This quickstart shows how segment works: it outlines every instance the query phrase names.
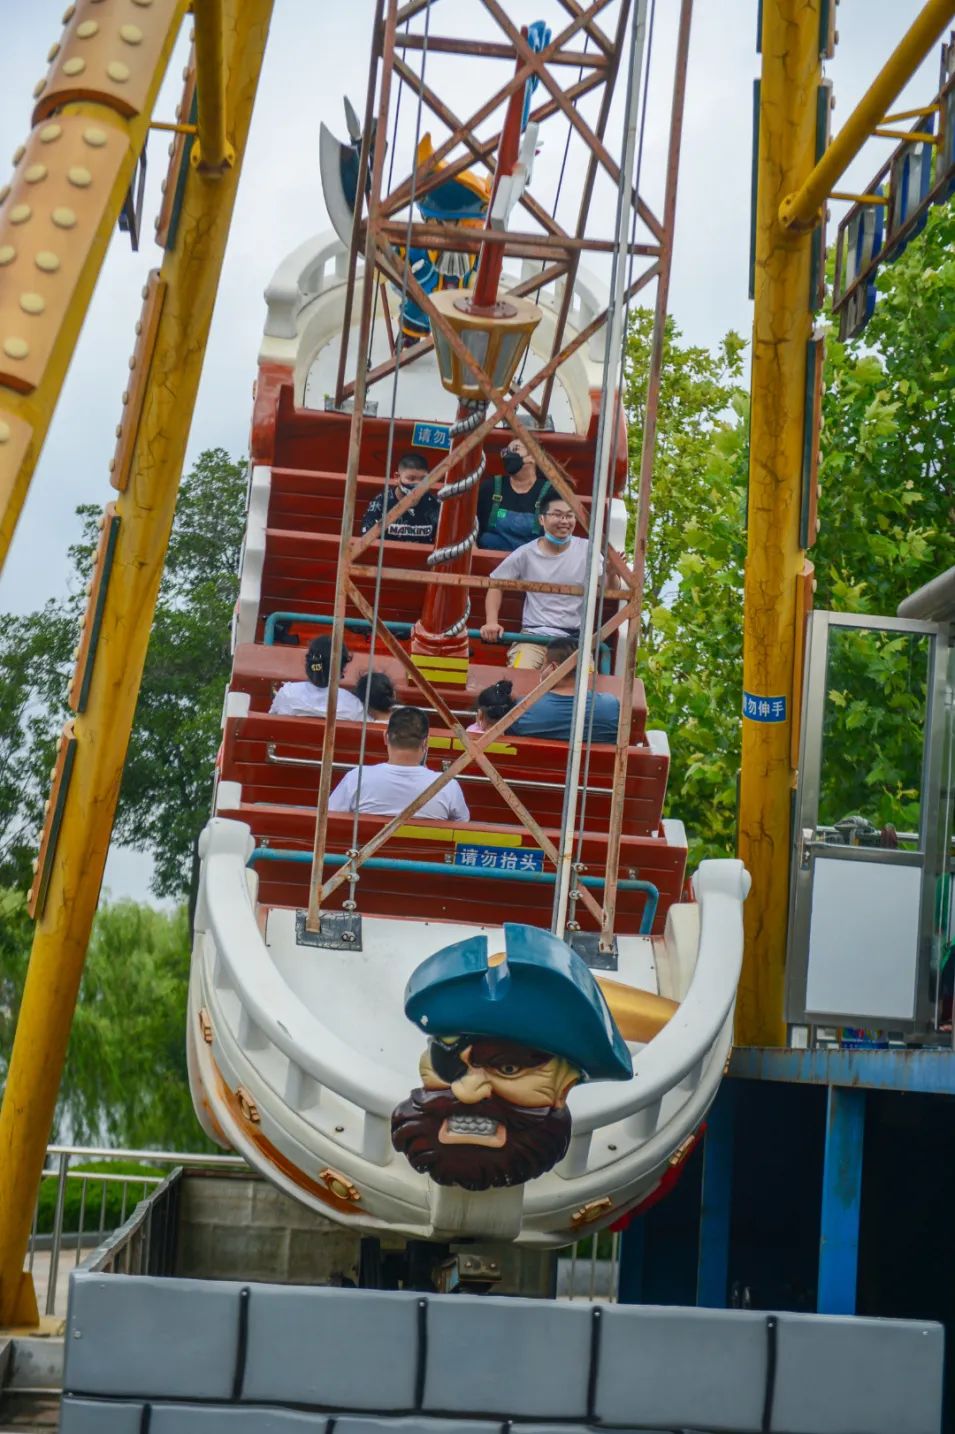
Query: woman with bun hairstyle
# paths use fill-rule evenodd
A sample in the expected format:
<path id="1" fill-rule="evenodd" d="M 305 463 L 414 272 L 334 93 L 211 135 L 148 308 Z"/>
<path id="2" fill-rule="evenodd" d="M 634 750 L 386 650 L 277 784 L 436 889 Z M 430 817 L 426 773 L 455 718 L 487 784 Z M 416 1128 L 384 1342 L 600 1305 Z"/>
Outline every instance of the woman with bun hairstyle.
<path id="1" fill-rule="evenodd" d="M 269 710 L 274 715 L 308 716 L 325 715 L 328 707 L 328 690 L 332 641 L 330 637 L 323 635 L 312 640 L 306 652 L 305 663 L 306 680 L 285 683 L 276 694 Z M 336 715 L 340 721 L 361 721 L 363 717 L 363 705 L 354 694 L 340 685 L 338 693 Z M 343 674 L 352 656 L 343 643 L 341 657 L 341 673 Z"/>
<path id="2" fill-rule="evenodd" d="M 488 730 L 515 706 L 516 700 L 512 694 L 512 683 L 508 680 L 502 679 L 484 689 L 478 695 L 475 705 L 476 715 L 475 720 L 466 730 L 471 733 L 480 733 Z"/>

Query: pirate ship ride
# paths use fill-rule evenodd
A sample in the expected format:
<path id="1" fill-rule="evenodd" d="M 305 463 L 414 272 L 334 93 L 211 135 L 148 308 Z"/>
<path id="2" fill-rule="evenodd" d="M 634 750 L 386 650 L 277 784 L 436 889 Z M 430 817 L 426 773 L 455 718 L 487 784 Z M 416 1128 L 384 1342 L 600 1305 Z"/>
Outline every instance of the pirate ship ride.
<path id="1" fill-rule="evenodd" d="M 507 28 L 507 78 L 472 121 L 459 121 L 422 76 L 428 33 L 397 27 L 390 11 L 376 40 L 381 86 L 369 89 L 364 123 L 347 105 L 348 141 L 322 132 L 322 180 L 333 231 L 308 241 L 281 263 L 269 287 L 252 422 L 248 519 L 214 812 L 203 836 L 188 1031 L 192 1093 L 204 1129 L 294 1196 L 346 1226 L 420 1239 L 485 1238 L 554 1246 L 620 1219 L 660 1187 L 690 1151 L 728 1060 L 748 876 L 737 861 L 705 862 L 689 881 L 684 826 L 663 814 L 669 762 L 666 735 L 652 728 L 635 664 L 661 356 L 655 343 L 640 461 L 636 568 L 625 559 L 628 446 L 619 392 L 628 303 L 654 277 L 658 339 L 666 313 L 688 25 L 681 29 L 662 220 L 637 193 L 644 28 L 621 6 L 619 33 L 577 58 L 600 96 L 596 120 L 584 122 L 575 93 L 553 92 L 533 103 L 540 62 L 562 55 L 580 26 Z M 480 484 L 501 470 L 500 449 L 519 436 L 588 537 L 586 580 L 564 591 L 579 603 L 578 651 L 548 674 L 511 669 L 516 707 L 485 732 L 469 732 L 476 694 L 504 673 L 508 643 L 482 638 L 480 610 L 500 554 L 482 550 L 475 515 Z M 329 811 L 329 794 L 346 770 L 381 760 L 380 728 L 341 718 L 339 694 L 372 668 L 392 676 L 400 701 L 429 711 L 431 787 L 394 815 Z M 441 504 L 435 545 L 393 541 L 379 524 L 361 536 L 360 517 L 406 451 L 428 455 L 432 472 L 390 508 L 392 522 L 430 490 Z M 551 120 L 588 135 L 574 228 L 564 229 L 533 190 L 534 157 Z M 332 638 L 325 714 L 297 717 L 269 713 L 276 688 L 303 677 L 305 644 L 318 633 Z M 577 681 L 569 742 L 513 735 L 511 724 L 570 672 Z M 403 81 L 450 131 L 441 143 L 398 127 L 392 88 Z M 617 743 L 591 742 L 585 698 L 592 668 L 596 687 L 619 698 Z M 423 819 L 418 808 L 456 778 L 471 810 L 467 823 Z M 520 631 L 523 599 L 546 583 L 507 582 L 501 618 L 509 640 Z M 599 177 L 617 197 L 613 233 L 598 238 L 591 210 Z M 618 68 L 627 84 L 616 160 L 609 121 Z M 481 122 L 496 110 L 501 131 L 477 144 Z M 422 56 L 417 72 L 400 54 Z"/>

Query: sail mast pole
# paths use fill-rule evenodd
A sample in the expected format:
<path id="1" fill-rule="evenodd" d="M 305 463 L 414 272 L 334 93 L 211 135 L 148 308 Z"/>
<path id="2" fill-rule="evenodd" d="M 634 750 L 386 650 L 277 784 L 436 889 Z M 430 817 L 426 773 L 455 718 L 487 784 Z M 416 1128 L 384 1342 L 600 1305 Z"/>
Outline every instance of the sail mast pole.
<path id="1" fill-rule="evenodd" d="M 608 512 L 615 444 L 615 418 L 622 368 L 623 328 L 626 316 L 626 273 L 640 109 L 640 86 L 646 34 L 647 0 L 638 0 L 632 23 L 628 70 L 624 141 L 618 185 L 615 244 L 608 323 L 604 358 L 602 391 L 588 555 L 588 568 L 581 619 L 581 659 L 577 664 L 573 716 L 560 845 L 560 863 L 555 890 L 552 930 L 562 940 L 566 929 L 576 830 L 576 817 L 586 714 L 586 695 L 589 678 L 588 654 L 592 644 L 601 574 L 600 560 Z"/>
<path id="2" fill-rule="evenodd" d="M 434 551 L 428 565 L 453 573 L 468 574 L 477 537 L 476 526 L 479 490 L 485 467 L 484 443 L 459 462 L 451 462 L 443 488 L 437 493 L 441 506 Z M 435 584 L 426 590 L 420 621 L 414 627 L 412 652 L 465 658 L 469 655 L 468 626 L 471 599 L 465 587 Z M 492 322 L 506 313 L 496 297 L 504 260 L 504 244 L 483 244 L 480 251 L 473 290 L 459 299 L 459 309 Z M 523 85 L 510 96 L 502 130 L 487 219 L 489 225 L 502 178 L 512 174 L 518 159 L 525 89 Z M 486 400 L 460 397 L 452 434 L 452 449 L 460 444 L 486 415 Z"/>

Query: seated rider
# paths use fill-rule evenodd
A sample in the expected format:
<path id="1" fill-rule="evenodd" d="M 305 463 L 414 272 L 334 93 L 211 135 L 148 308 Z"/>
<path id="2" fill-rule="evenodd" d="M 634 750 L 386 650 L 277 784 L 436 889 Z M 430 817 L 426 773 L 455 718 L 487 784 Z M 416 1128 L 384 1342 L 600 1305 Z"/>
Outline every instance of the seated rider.
<path id="1" fill-rule="evenodd" d="M 479 733 L 488 730 L 510 711 L 517 702 L 512 695 L 512 684 L 506 680 L 501 680 L 483 689 L 478 695 L 475 705 L 476 714 L 475 719 L 466 730 L 471 733 Z"/>
<path id="2" fill-rule="evenodd" d="M 362 675 L 355 684 L 355 695 L 364 708 L 367 702 L 368 721 L 378 723 L 386 723 L 391 712 L 397 705 L 397 694 L 391 678 L 385 673 L 370 671 Z"/>
<path id="3" fill-rule="evenodd" d="M 511 552 L 493 571 L 489 577 L 582 586 L 586 579 L 588 542 L 573 535 L 576 518 L 569 504 L 559 494 L 551 493 L 541 503 L 542 535 Z M 521 630 L 545 637 L 558 636 L 572 637 L 576 648 L 583 604 L 583 594 L 577 595 L 530 591 L 525 594 Z M 538 669 L 545 663 L 545 644 L 516 642 L 508 646 L 508 666 Z M 483 639 L 489 642 L 497 641 L 504 633 L 499 618 L 502 596 L 501 589 L 489 587 L 485 599 L 485 622 L 480 631 Z"/>
<path id="4" fill-rule="evenodd" d="M 514 438 L 501 453 L 502 472 L 483 481 L 478 500 L 477 516 L 479 527 L 478 546 L 483 549 L 511 551 L 541 535 L 540 508 L 544 497 L 553 490 L 544 472 L 536 466 L 522 441 Z"/>
<path id="5" fill-rule="evenodd" d="M 433 547 L 439 518 L 440 506 L 434 492 L 427 492 L 393 523 L 386 523 L 385 537 L 389 540 L 423 543 Z M 427 461 L 413 453 L 407 453 L 399 459 L 391 482 L 387 490 L 387 504 L 390 509 L 428 475 Z M 369 503 L 361 522 L 361 534 L 366 533 L 376 523 L 381 522 L 385 509 L 385 492 L 379 492 Z"/>
<path id="6" fill-rule="evenodd" d="M 332 643 L 331 637 L 323 635 L 312 640 L 306 652 L 305 665 L 306 681 L 286 682 L 275 695 L 269 710 L 274 715 L 310 716 L 323 715 L 327 712 L 331 649 Z M 354 694 L 341 686 L 338 692 L 336 712 L 338 720 L 363 720 L 363 707 Z M 341 657 L 341 670 L 343 674 L 352 656 L 343 643 Z"/>
<path id="7" fill-rule="evenodd" d="M 568 741 L 571 735 L 576 670 L 572 669 L 548 692 L 539 697 L 510 727 L 509 735 L 533 736 Z M 591 676 L 586 701 L 586 718 L 583 737 L 597 743 L 616 743 L 620 708 L 619 698 L 610 693 L 594 692 Z M 567 638 L 553 638 L 545 649 L 545 664 L 540 673 L 542 681 L 577 650 L 577 642 Z"/>
<path id="8" fill-rule="evenodd" d="M 429 722 L 426 712 L 410 706 L 397 708 L 391 713 L 385 735 L 387 762 L 350 770 L 330 795 L 328 809 L 332 812 L 347 812 L 357 810 L 363 813 L 393 815 L 401 811 L 435 780 L 436 773 L 424 765 L 427 753 Z M 445 787 L 418 809 L 417 817 L 456 822 L 468 822 L 470 814 L 459 783 L 452 779 Z"/>

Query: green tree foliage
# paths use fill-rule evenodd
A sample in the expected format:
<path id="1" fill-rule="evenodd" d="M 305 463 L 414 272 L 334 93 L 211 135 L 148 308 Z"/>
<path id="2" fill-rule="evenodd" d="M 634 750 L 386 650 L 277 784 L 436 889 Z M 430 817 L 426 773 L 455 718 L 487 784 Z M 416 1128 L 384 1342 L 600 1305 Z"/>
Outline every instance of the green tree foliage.
<path id="1" fill-rule="evenodd" d="M 952 456 L 955 451 L 955 206 L 931 209 L 923 232 L 894 263 L 880 270 L 875 313 L 861 337 L 844 344 L 828 336 L 819 495 L 820 534 L 811 555 L 817 572 L 817 607 L 889 616 L 907 594 L 955 562 L 955 485 Z M 880 637 L 860 631 L 841 635 L 830 647 L 825 726 L 822 821 L 859 812 L 879 827 L 890 822 L 903 829 L 917 828 L 927 651 L 925 640 Z"/>
<path id="2" fill-rule="evenodd" d="M 193 1150 L 209 1148 L 193 1113 L 187 1080 L 184 1029 L 189 973 L 189 932 L 185 906 L 168 913 L 130 901 L 102 904 L 96 916 L 87 955 L 58 1104 L 55 1130 L 77 1141 L 109 1141 L 121 1145 Z M 22 893 L 0 888 L 0 1089 L 4 1083 L 32 934 Z"/>
<path id="3" fill-rule="evenodd" d="M 862 336 L 840 344 L 831 326 L 827 341 L 821 446 L 818 538 L 810 554 L 818 582 L 815 605 L 838 611 L 891 615 L 904 596 L 955 562 L 955 205 L 931 210 L 924 230 L 895 263 L 880 270 L 876 311 Z M 733 334 L 713 353 L 686 345 L 670 321 L 665 346 L 658 449 L 654 473 L 642 652 L 638 669 L 646 682 L 651 720 L 667 729 L 673 753 L 668 809 L 687 823 L 693 860 L 734 849 L 737 770 L 738 766 L 745 499 L 748 459 L 746 402 L 738 386 L 743 342 Z M 855 635 L 840 642 L 831 668 L 826 729 L 826 820 L 860 811 L 875 823 L 910 827 L 917 816 L 918 753 L 925 678 L 924 649 L 908 642 L 873 641 Z M 625 395 L 630 431 L 632 540 L 642 409 L 649 355 L 650 315 L 640 310 L 631 320 Z"/>
<path id="4" fill-rule="evenodd" d="M 102 1139 L 138 1146 L 163 1146 L 173 1149 L 200 1149 L 208 1145 L 193 1114 L 187 1079 L 184 1028 L 188 986 L 190 945 L 187 916 L 184 906 L 169 914 L 127 900 L 102 906 L 97 916 L 87 956 L 61 1091 L 60 1114 L 77 1140 Z"/>
<path id="5" fill-rule="evenodd" d="M 890 614 L 907 594 L 955 561 L 955 242 L 955 204 L 932 208 L 923 231 L 898 260 L 879 271 L 876 311 L 861 336 L 844 344 L 830 332 L 827 341 L 819 501 L 820 533 L 812 553 L 818 584 L 816 606 L 838 610 Z"/>
<path id="6" fill-rule="evenodd" d="M 195 841 L 207 818 L 223 693 L 229 674 L 229 636 L 244 523 L 244 466 L 217 449 L 203 453 L 181 487 L 117 812 L 116 837 L 154 856 L 156 894 L 181 898 L 189 891 Z M 184 1028 L 189 958 L 189 935 L 185 906 L 171 915 L 129 901 L 101 907 L 94 926 L 61 1093 L 58 1128 L 73 1137 L 176 1148 L 203 1148 L 204 1139 L 192 1113 L 185 1071 Z M 82 536 L 68 554 L 72 572 L 67 598 L 26 617 L 0 614 L 0 1086 L 4 1080 L 32 935 L 25 899 L 57 737 L 68 714 L 66 695 L 97 532 L 99 509 L 82 507 Z"/>
<path id="7" fill-rule="evenodd" d="M 747 402 L 740 384 L 745 344 L 736 333 L 728 334 L 716 352 L 685 344 L 675 322 L 667 321 L 646 572 L 646 586 L 638 672 L 646 684 L 650 722 L 669 733 L 672 757 L 668 810 L 685 822 L 692 842 L 692 861 L 732 850 L 735 842 L 736 770 L 738 766 L 742 645 L 741 616 L 747 450 L 745 443 Z M 649 362 L 652 314 L 638 309 L 631 318 L 625 384 L 630 450 L 630 544 L 635 526 L 643 408 Z"/>
<path id="8" fill-rule="evenodd" d="M 149 851 L 155 862 L 153 888 L 159 896 L 179 897 L 190 889 L 196 840 L 209 816 L 215 755 L 219 745 L 222 702 L 230 671 L 230 628 L 238 590 L 238 567 L 245 522 L 244 502 L 245 466 L 218 449 L 204 452 L 182 485 L 122 785 L 115 838 L 137 849 Z"/>
<path id="9" fill-rule="evenodd" d="M 182 484 L 152 631 L 132 736 L 125 765 L 115 828 L 116 840 L 151 854 L 156 864 L 153 885 L 156 895 L 179 898 L 189 891 L 196 838 L 208 816 L 214 759 L 218 745 L 222 698 L 228 678 L 230 624 L 238 588 L 237 568 L 244 527 L 244 466 L 219 449 L 204 451 Z M 77 509 L 83 525 L 80 540 L 70 549 L 71 577 L 67 598 L 26 617 L 0 615 L 0 885 L 27 887 L 57 737 L 69 713 L 66 696 L 101 510 L 87 505 Z"/>
<path id="10" fill-rule="evenodd" d="M 39 612 L 26 616 L 0 614 L 0 886 L 28 888 L 36 849 L 36 833 L 41 823 L 57 739 L 66 713 L 64 699 L 77 633 L 76 621 L 58 605 L 50 602 Z"/>
<path id="11" fill-rule="evenodd" d="M 7 1062 L 12 1045 L 32 936 L 32 924 L 27 912 L 27 900 L 24 891 L 0 886 L 0 1089 L 5 1079 Z"/>

